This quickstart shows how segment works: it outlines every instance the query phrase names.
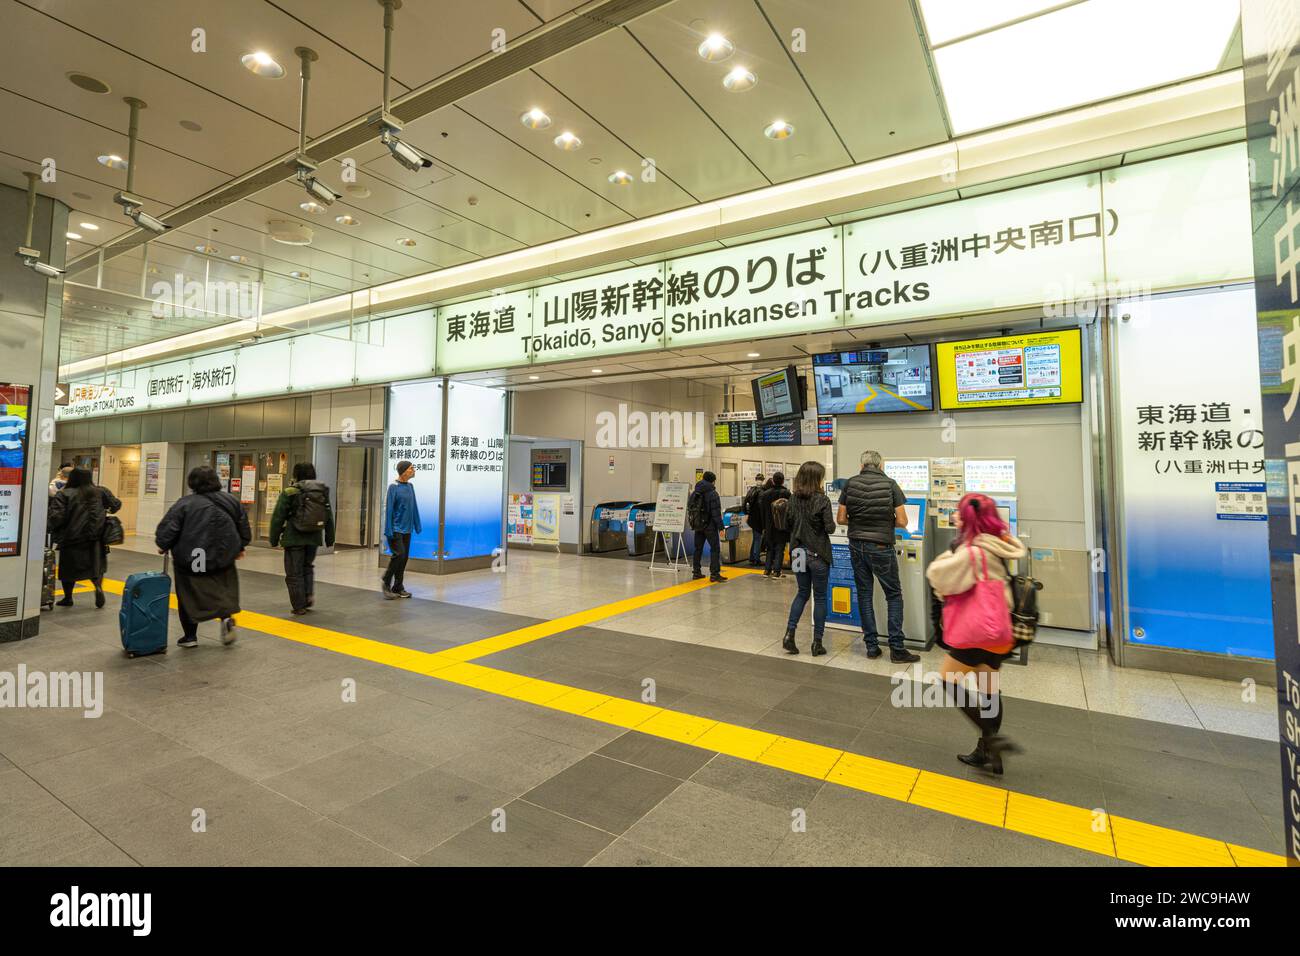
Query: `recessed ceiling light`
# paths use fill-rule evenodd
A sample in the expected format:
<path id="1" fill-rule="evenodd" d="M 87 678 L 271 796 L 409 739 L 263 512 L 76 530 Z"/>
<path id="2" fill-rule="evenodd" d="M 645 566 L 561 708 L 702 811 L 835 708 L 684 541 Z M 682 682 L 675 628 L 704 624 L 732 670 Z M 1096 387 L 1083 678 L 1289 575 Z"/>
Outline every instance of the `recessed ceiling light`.
<path id="1" fill-rule="evenodd" d="M 197 132 L 202 130 L 202 126 L 198 123 L 194 121 L 185 119 L 179 121 L 179 125 L 188 131 Z"/>
<path id="2" fill-rule="evenodd" d="M 66 232 L 66 238 L 70 240 L 79 240 L 83 237 L 79 234 L 74 232 Z"/>
<path id="3" fill-rule="evenodd" d="M 718 62 L 728 59 L 733 53 L 735 48 L 733 43 L 720 33 L 710 33 L 697 49 L 699 57 L 709 62 Z"/>
<path id="4" fill-rule="evenodd" d="M 310 277 L 310 273 L 306 271 L 300 271 L 296 270 L 290 272 L 290 276 L 299 279 L 306 279 Z"/>
<path id="5" fill-rule="evenodd" d="M 726 74 L 723 80 L 723 87 L 730 92 L 743 92 L 752 89 L 758 80 L 754 74 L 743 66 L 736 66 Z"/>
<path id="6" fill-rule="evenodd" d="M 565 151 L 573 151 L 579 149 L 582 144 L 581 139 L 571 132 L 566 130 L 554 139 L 554 143 L 557 147 Z"/>
<path id="7" fill-rule="evenodd" d="M 594 165 L 601 165 L 603 161 L 601 157 L 593 156 L 588 159 L 589 164 Z"/>
<path id="8" fill-rule="evenodd" d="M 795 129 L 792 125 L 782 120 L 778 119 L 767 126 L 764 130 L 764 134 L 767 138 L 775 140 L 782 140 L 790 138 L 794 135 Z"/>
<path id="9" fill-rule="evenodd" d="M 335 221 L 338 224 L 346 226 L 351 226 L 357 224 L 358 220 L 354 217 L 350 215 L 345 214 L 336 217 Z"/>
<path id="10" fill-rule="evenodd" d="M 324 211 L 325 207 L 314 201 L 306 201 L 299 204 L 299 208 L 305 212 L 315 215 Z"/>
<path id="11" fill-rule="evenodd" d="M 209 255 L 217 254 L 218 250 L 216 248 L 206 244 L 199 244 L 194 247 L 194 250 L 202 254 Z"/>
<path id="12" fill-rule="evenodd" d="M 416 240 L 406 237 L 401 237 L 396 240 L 398 244 L 408 247 L 413 247 L 417 244 Z"/>
<path id="13" fill-rule="evenodd" d="M 609 176 L 608 180 L 611 184 L 620 185 L 627 185 L 633 183 L 633 178 L 630 174 L 623 170 L 618 170 Z"/>
<path id="14" fill-rule="evenodd" d="M 245 256 L 241 255 L 232 255 L 228 258 L 232 261 L 241 264 L 247 264 L 249 261 Z"/>
<path id="15" fill-rule="evenodd" d="M 110 92 L 110 87 L 102 81 L 94 77 L 75 71 L 64 74 L 68 80 L 76 86 L 85 91 L 97 94 L 106 94 Z"/>
<path id="16" fill-rule="evenodd" d="M 94 223 L 86 222 L 82 222 L 78 224 L 80 228 L 91 231 L 97 231 L 100 227 Z"/>
<path id="17" fill-rule="evenodd" d="M 127 168 L 127 161 L 117 154 L 107 154 L 98 156 L 98 162 L 102 165 L 117 170 L 123 170 Z"/>
<path id="18" fill-rule="evenodd" d="M 258 76 L 270 78 L 282 78 L 286 72 L 268 53 L 259 50 L 241 56 L 241 63 L 251 72 Z"/>
<path id="19" fill-rule="evenodd" d="M 601 374 L 603 373 L 603 369 L 598 368 L 594 368 L 591 370 L 593 375 L 594 374 Z"/>
<path id="20" fill-rule="evenodd" d="M 371 197 L 371 190 L 366 186 L 358 184 L 353 184 L 345 186 L 345 192 L 354 197 L 360 199 L 365 199 Z"/>
<path id="21" fill-rule="evenodd" d="M 537 375 L 530 375 L 527 377 L 531 380 L 539 380 L 541 376 Z"/>
<path id="22" fill-rule="evenodd" d="M 489 386 L 496 384 L 495 380 L 484 380 L 482 384 Z"/>
<path id="23" fill-rule="evenodd" d="M 521 115 L 520 120 L 523 125 L 530 129 L 545 129 L 551 125 L 551 118 L 539 108 L 533 107 Z"/>
<path id="24" fill-rule="evenodd" d="M 756 358 L 761 357 L 760 353 L 754 352 L 750 352 L 746 354 L 748 358 Z"/>
<path id="25" fill-rule="evenodd" d="M 272 240 L 282 244 L 295 245 L 308 245 L 312 242 L 313 232 L 311 228 L 303 224 L 285 220 L 274 219 L 268 221 L 267 226 Z"/>

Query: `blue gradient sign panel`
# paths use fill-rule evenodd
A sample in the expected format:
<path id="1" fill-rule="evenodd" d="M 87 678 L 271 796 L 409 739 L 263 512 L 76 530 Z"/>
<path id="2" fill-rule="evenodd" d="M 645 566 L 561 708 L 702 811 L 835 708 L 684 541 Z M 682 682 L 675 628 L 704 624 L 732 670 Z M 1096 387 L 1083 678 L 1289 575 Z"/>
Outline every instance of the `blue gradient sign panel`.
<path id="1" fill-rule="evenodd" d="M 446 505 L 443 558 L 450 560 L 489 556 L 503 546 L 505 419 L 505 391 L 458 382 L 448 384 L 445 473 Z"/>
<path id="2" fill-rule="evenodd" d="M 438 550 L 439 503 L 442 406 L 444 395 L 443 382 L 421 382 L 407 385 L 394 385 L 389 390 L 387 425 L 385 436 L 385 472 L 388 484 L 396 480 L 396 464 L 401 461 L 410 461 L 417 471 L 411 481 L 421 521 L 421 531 L 413 534 L 409 556 L 414 559 L 436 559 Z M 389 554 L 386 541 L 383 550 Z"/>

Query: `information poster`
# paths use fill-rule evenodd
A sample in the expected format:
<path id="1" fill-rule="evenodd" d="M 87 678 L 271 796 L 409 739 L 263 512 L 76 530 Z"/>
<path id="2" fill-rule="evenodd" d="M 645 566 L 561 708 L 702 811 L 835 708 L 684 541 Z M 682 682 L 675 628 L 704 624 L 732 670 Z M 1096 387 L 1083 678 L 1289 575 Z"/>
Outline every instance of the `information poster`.
<path id="1" fill-rule="evenodd" d="M 1082 396 L 1081 331 L 1073 329 L 978 340 L 937 343 L 935 347 L 941 407 L 950 410 L 971 408 L 1080 403 Z"/>
<path id="2" fill-rule="evenodd" d="M 244 504 L 250 504 L 255 502 L 257 485 L 256 471 L 256 467 L 246 467 L 241 470 L 241 486 L 239 496 L 240 502 Z"/>
<path id="3" fill-rule="evenodd" d="M 218 452 L 215 457 L 216 461 L 215 469 L 218 477 L 222 484 L 223 490 L 232 491 L 231 484 L 232 475 L 231 472 L 231 454 L 223 452 Z"/>
<path id="4" fill-rule="evenodd" d="M 964 464 L 964 483 L 966 492 L 977 492 L 989 495 L 1016 495 L 1016 467 L 1014 459 L 982 459 L 966 458 Z"/>
<path id="5" fill-rule="evenodd" d="M 560 498 L 559 494 L 535 494 L 533 498 L 533 543 L 537 544 L 558 546 L 560 542 L 559 520 Z"/>
<path id="6" fill-rule="evenodd" d="M 160 453 L 151 452 L 146 454 L 145 467 L 145 475 L 144 494 L 150 496 L 156 496 L 159 490 L 160 468 Z"/>
<path id="7" fill-rule="evenodd" d="M 1267 521 L 1267 495 L 1265 482 L 1215 482 L 1217 520 L 1244 520 Z"/>
<path id="8" fill-rule="evenodd" d="M 959 457 L 942 457 L 930 459 L 931 487 L 929 497 L 937 528 L 952 529 L 957 527 L 955 519 L 958 503 L 965 493 L 965 480 L 964 459 Z"/>
<path id="9" fill-rule="evenodd" d="M 905 492 L 917 492 L 929 496 L 931 489 L 929 459 L 917 459 L 913 460 L 901 459 L 886 459 L 883 468 L 884 473 L 895 480 Z"/>
<path id="10" fill-rule="evenodd" d="M 265 512 L 269 514 L 273 513 L 279 497 L 283 490 L 283 475 L 276 473 L 268 474 L 266 483 Z"/>
<path id="11" fill-rule="evenodd" d="M 448 506 L 444 520 L 444 558 L 453 560 L 491 555 L 502 546 L 503 506 L 504 502 L 505 394 L 502 390 L 453 381 L 448 392 L 445 483 Z M 534 496 L 534 537 L 536 541 L 537 500 Z"/>
<path id="12" fill-rule="evenodd" d="M 533 495 L 528 493 L 512 493 L 509 497 L 507 516 L 507 538 L 510 543 L 526 544 L 531 543 L 533 535 Z"/>
<path id="13" fill-rule="evenodd" d="M 23 483 L 27 454 L 30 387 L 24 385 L 9 384 L 0 386 L 0 556 L 13 556 L 21 553 L 23 496 Z"/>
<path id="14" fill-rule="evenodd" d="M 747 489 L 757 483 L 757 476 L 763 473 L 763 462 L 754 460 L 742 460 L 742 478 L 744 486 Z"/>
<path id="15" fill-rule="evenodd" d="M 691 492 L 691 486 L 685 482 L 662 482 L 659 486 L 656 503 L 654 528 L 657 532 L 682 533 L 685 529 L 687 501 Z"/>
<path id="16" fill-rule="evenodd" d="M 440 429 L 442 417 L 443 387 L 442 382 L 422 382 L 405 385 L 394 385 L 389 388 L 388 427 L 385 437 L 385 475 L 387 484 L 391 485 L 396 479 L 395 465 L 401 460 L 411 461 L 416 471 L 411 481 L 421 521 L 421 531 L 413 534 L 410 544 L 410 558 L 437 559 L 440 500 L 439 493 L 439 454 L 441 443 Z M 386 554 L 390 553 L 385 539 L 382 545 Z"/>
<path id="17" fill-rule="evenodd" d="M 784 466 L 779 462 L 766 461 L 765 464 L 765 474 L 768 480 L 775 474 L 782 471 Z"/>

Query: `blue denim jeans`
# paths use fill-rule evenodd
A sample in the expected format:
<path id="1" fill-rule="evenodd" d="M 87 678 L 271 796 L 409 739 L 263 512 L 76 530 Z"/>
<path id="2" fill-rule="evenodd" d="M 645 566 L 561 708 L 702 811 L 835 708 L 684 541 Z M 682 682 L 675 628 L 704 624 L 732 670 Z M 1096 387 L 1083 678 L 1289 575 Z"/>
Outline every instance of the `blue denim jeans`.
<path id="1" fill-rule="evenodd" d="M 849 545 L 864 639 L 868 647 L 878 646 L 873 600 L 874 594 L 874 579 L 879 579 L 887 601 L 888 640 L 891 650 L 904 651 L 903 616 L 903 601 L 896 555 L 893 546 L 858 540 L 850 540 Z"/>
<path id="2" fill-rule="evenodd" d="M 828 586 L 830 566 L 817 555 L 809 550 L 806 559 L 806 571 L 795 571 L 798 590 L 790 609 L 788 627 L 793 629 L 797 626 L 811 594 L 814 603 L 813 620 L 813 633 L 815 639 L 821 639 L 824 633 L 828 607 Z M 798 556 L 792 553 L 792 566 L 798 566 Z"/>
<path id="3" fill-rule="evenodd" d="M 749 560 L 751 564 L 756 564 L 760 563 L 760 555 L 762 550 L 763 532 L 756 530 L 751 530 L 752 538 L 752 542 Z"/>
<path id="4" fill-rule="evenodd" d="M 783 567 L 785 550 L 789 537 L 788 532 L 771 530 L 765 532 L 765 546 L 767 550 L 765 565 L 765 570 L 772 573 L 780 573 Z"/>

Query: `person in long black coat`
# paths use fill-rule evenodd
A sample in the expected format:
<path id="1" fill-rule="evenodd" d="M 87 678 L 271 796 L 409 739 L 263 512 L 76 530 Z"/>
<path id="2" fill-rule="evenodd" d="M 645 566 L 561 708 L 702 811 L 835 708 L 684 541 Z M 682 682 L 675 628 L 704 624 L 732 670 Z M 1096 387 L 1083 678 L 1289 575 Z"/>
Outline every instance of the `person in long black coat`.
<path id="1" fill-rule="evenodd" d="M 95 485 L 90 470 L 77 468 L 69 473 L 67 484 L 48 501 L 47 527 L 59 550 L 58 573 L 64 594 L 57 606 L 73 606 L 72 593 L 77 581 L 89 580 L 94 584 L 96 608 L 103 608 L 105 601 L 102 583 L 107 566 L 108 546 L 103 542 L 106 516 L 119 510 L 122 502 L 106 489 Z"/>
<path id="2" fill-rule="evenodd" d="M 174 582 L 180 620 L 184 634 L 177 646 L 189 648 L 197 646 L 197 626 L 200 621 L 220 619 L 222 623 L 222 642 L 229 645 L 235 639 L 233 615 L 241 609 L 239 583 L 235 562 L 244 556 L 244 550 L 251 540 L 251 531 L 247 516 L 238 500 L 224 489 L 214 469 L 209 466 L 200 466 L 191 470 L 186 481 L 192 493 L 177 500 L 158 524 L 155 534 L 155 543 L 160 554 L 171 552 L 174 564 Z"/>

